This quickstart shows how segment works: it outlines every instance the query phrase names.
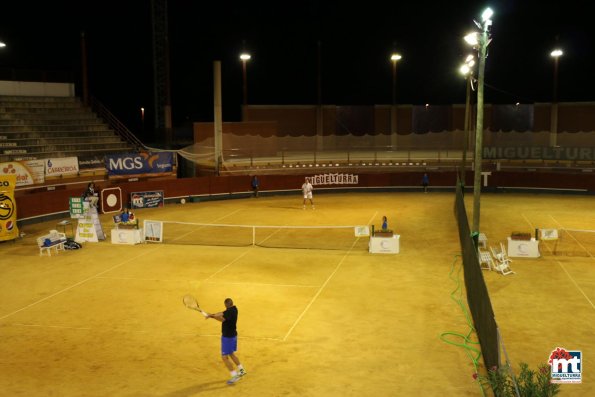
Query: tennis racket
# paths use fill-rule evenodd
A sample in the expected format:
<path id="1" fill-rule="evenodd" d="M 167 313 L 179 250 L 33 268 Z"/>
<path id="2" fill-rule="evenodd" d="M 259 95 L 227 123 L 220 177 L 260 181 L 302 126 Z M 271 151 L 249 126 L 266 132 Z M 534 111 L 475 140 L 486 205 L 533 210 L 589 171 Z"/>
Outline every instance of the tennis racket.
<path id="1" fill-rule="evenodd" d="M 185 295 L 183 298 L 183 302 L 185 306 L 189 309 L 195 310 L 200 312 L 205 318 L 208 318 L 208 313 L 207 313 L 200 308 L 197 301 L 193 296 L 189 295 Z"/>

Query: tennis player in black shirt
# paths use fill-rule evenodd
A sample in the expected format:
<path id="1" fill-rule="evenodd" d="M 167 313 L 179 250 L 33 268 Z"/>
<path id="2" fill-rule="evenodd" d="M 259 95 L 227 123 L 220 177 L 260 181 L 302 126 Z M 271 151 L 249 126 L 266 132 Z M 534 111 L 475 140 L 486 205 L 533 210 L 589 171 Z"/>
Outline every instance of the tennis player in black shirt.
<path id="1" fill-rule="evenodd" d="M 237 350 L 237 332 L 236 327 L 238 316 L 238 311 L 231 298 L 227 298 L 224 302 L 226 309 L 225 311 L 212 314 L 209 314 L 208 317 L 222 322 L 221 352 L 223 362 L 231 373 L 231 377 L 226 383 L 230 385 L 233 384 L 246 374 L 246 372 L 235 353 Z M 237 365 L 237 370 L 235 369 L 233 364 Z"/>

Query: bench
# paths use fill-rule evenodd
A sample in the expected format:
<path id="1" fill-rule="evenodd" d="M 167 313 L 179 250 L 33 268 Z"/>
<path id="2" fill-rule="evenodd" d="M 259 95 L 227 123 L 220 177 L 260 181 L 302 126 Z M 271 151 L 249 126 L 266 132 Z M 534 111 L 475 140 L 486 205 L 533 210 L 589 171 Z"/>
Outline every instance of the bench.
<path id="1" fill-rule="evenodd" d="M 66 233 L 61 233 L 56 230 L 50 230 L 49 234 L 47 234 L 37 238 L 37 242 L 40 252 L 40 256 L 42 256 L 44 252 L 47 252 L 48 256 L 51 256 L 52 247 L 57 254 L 59 250 L 64 250 L 64 244 L 67 240 L 65 234 Z M 49 239 L 49 243 L 47 242 Z"/>

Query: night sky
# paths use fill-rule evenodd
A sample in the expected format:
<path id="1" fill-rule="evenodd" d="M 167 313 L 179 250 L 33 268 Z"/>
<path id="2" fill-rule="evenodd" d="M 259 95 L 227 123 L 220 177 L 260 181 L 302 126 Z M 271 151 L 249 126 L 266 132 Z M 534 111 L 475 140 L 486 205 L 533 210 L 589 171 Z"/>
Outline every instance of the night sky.
<path id="1" fill-rule="evenodd" d="M 239 54 L 244 47 L 253 57 L 248 64 L 248 103 L 253 104 L 317 104 L 318 42 L 321 47 L 322 104 L 347 105 L 391 104 L 392 98 L 391 52 L 395 49 L 402 54 L 397 73 L 397 102 L 404 104 L 452 104 L 465 102 L 465 80 L 458 73 L 458 67 L 470 50 L 461 37 L 474 28 L 473 19 L 479 20 L 482 10 L 489 5 L 494 11 L 491 42 L 486 67 L 486 103 L 531 103 L 552 101 L 553 62 L 549 54 L 557 45 L 565 51 L 559 63 L 559 101 L 595 101 L 595 34 L 592 27 L 592 7 L 588 1 L 566 0 L 553 5 L 533 0 L 502 0 L 483 3 L 474 1 L 391 1 L 315 1 L 290 2 L 276 1 L 229 1 L 169 0 L 169 18 L 172 108 L 175 127 L 213 119 L 212 65 L 214 60 L 222 61 L 224 121 L 238 121 L 242 99 L 242 71 Z M 0 14 L 0 39 L 8 45 L 0 51 L 0 69 L 68 71 L 79 81 L 81 60 L 80 31 L 86 31 L 91 93 L 103 102 L 134 131 L 139 130 L 141 105 L 151 115 L 153 104 L 151 13 L 149 0 L 55 1 L 20 1 L 3 2 Z"/>

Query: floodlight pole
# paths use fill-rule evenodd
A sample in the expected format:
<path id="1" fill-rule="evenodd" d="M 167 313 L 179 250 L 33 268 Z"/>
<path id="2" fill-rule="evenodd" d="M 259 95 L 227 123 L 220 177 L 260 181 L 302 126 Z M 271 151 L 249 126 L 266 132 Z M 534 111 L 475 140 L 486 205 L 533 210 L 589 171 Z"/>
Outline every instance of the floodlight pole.
<path id="1" fill-rule="evenodd" d="M 469 135 L 470 113 L 470 105 L 471 87 L 471 83 L 473 76 L 472 72 L 470 70 L 466 77 L 466 103 L 465 108 L 464 131 L 463 151 L 462 156 L 461 179 L 462 186 L 465 187 L 466 165 L 466 159 L 469 143 Z"/>
<path id="2" fill-rule="evenodd" d="M 558 112 L 558 59 L 563 54 L 561 50 L 557 49 L 552 52 L 551 55 L 554 59 L 553 89 L 551 109 L 550 137 L 550 146 L 553 147 L 557 146 Z"/>
<path id="3" fill-rule="evenodd" d="M 403 57 L 397 53 L 393 53 L 390 58 L 392 63 L 392 102 L 390 112 L 391 139 L 391 144 L 392 150 L 396 150 L 397 146 L 397 107 L 396 98 L 397 92 L 396 88 L 397 84 L 397 62 Z"/>
<path id="4" fill-rule="evenodd" d="M 488 30 L 492 20 L 487 19 L 482 22 L 482 31 L 479 38 L 479 64 L 478 77 L 477 100 L 476 135 L 474 165 L 474 189 L 473 218 L 472 233 L 479 233 L 480 215 L 480 203 L 482 171 L 483 128 L 484 104 L 484 81 L 486 57 L 488 41 Z"/>

